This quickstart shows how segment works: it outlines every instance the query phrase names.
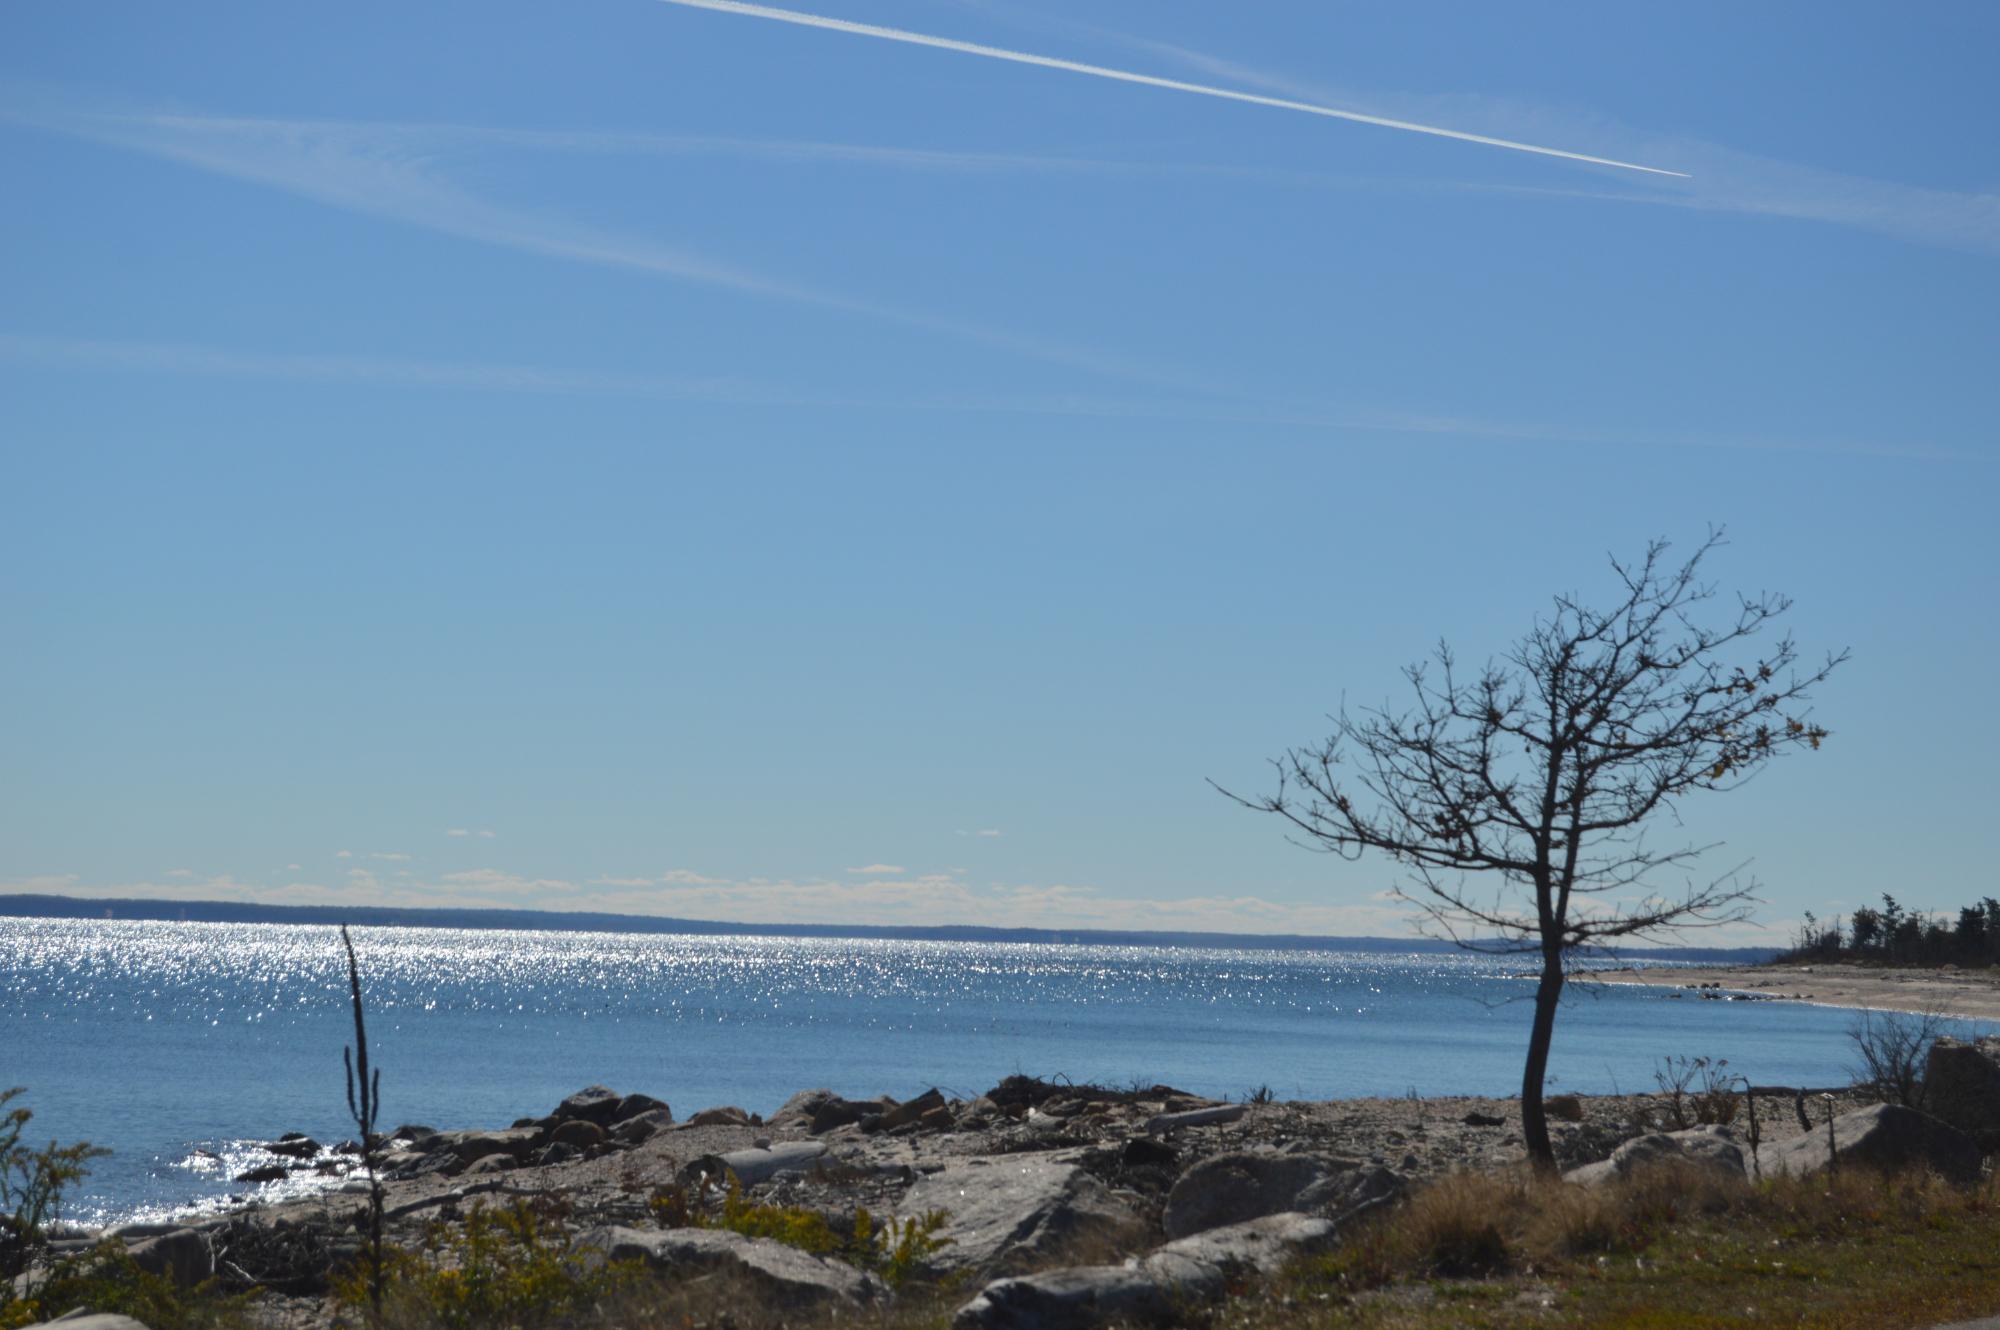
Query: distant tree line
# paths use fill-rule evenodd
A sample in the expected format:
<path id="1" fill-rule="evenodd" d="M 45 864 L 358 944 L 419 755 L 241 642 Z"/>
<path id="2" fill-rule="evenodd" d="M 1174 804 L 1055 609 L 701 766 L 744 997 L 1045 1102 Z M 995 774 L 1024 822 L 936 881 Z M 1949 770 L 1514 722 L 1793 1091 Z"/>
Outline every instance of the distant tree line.
<path id="1" fill-rule="evenodd" d="M 2000 901 L 1990 896 L 1959 909 L 1956 916 L 1906 908 L 1891 895 L 1883 893 L 1881 908 L 1864 907 L 1854 910 L 1844 928 L 1839 918 L 1823 922 L 1808 910 L 1786 960 L 1863 960 L 1892 965 L 1938 965 L 1948 963 L 1978 966 L 2000 964 Z"/>

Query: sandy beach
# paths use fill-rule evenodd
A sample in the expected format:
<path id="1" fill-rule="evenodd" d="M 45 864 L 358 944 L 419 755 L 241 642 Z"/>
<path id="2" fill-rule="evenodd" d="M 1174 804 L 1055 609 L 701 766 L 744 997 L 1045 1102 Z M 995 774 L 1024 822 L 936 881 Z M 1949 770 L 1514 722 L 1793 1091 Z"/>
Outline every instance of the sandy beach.
<path id="1" fill-rule="evenodd" d="M 1692 989 L 1714 986 L 1780 1000 L 1796 1000 L 1840 1007 L 1915 1012 L 1933 1011 L 1956 1018 L 2000 1021 L 2000 970 L 1961 970 L 1953 967 L 1890 969 L 1843 963 L 1805 965 L 1637 969 L 1609 971 L 1593 977 L 1603 982 Z"/>

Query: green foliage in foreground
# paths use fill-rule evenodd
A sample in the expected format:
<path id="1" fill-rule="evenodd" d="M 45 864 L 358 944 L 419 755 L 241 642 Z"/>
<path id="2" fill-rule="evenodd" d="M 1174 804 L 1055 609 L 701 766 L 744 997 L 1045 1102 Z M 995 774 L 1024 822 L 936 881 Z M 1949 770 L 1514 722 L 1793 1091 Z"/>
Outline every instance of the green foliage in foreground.
<path id="1" fill-rule="evenodd" d="M 21 1274 L 44 1248 L 48 1229 L 60 1219 L 64 1189 L 87 1175 L 89 1161 L 109 1152 L 84 1142 L 64 1146 L 52 1141 L 39 1151 L 21 1141 L 34 1114 L 24 1106 L 16 1105 L 0 1117 L 0 1280 L 9 1281 Z M 22 1087 L 0 1090 L 0 1110 L 24 1093 Z"/>
<path id="2" fill-rule="evenodd" d="M 118 1244 L 111 1243 L 87 1254 L 58 1263 L 29 1296 L 12 1302 L 0 1300 L 0 1330 L 13 1330 L 81 1308 L 131 1317 L 153 1330 L 233 1330 L 246 1324 L 246 1296 L 226 1294 L 213 1279 L 192 1289 L 179 1287 L 171 1278 L 142 1271 Z"/>
<path id="3" fill-rule="evenodd" d="M 561 1205 L 518 1200 L 509 1205 L 475 1208 L 460 1225 L 433 1221 L 416 1249 L 392 1249 L 384 1254 L 381 1317 L 387 1324 L 474 1330 L 495 1326 L 558 1326 L 580 1322 L 601 1305 L 637 1287 L 643 1272 L 636 1264 L 597 1262 L 582 1258 Z M 372 1306 L 370 1276 L 364 1261 L 334 1283 L 337 1300 L 357 1310 Z"/>

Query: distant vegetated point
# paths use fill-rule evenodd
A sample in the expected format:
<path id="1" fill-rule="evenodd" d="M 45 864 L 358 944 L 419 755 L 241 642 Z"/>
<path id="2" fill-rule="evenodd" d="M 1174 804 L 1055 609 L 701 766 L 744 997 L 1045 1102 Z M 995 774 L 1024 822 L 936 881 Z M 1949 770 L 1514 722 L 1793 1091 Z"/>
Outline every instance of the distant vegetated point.
<path id="1" fill-rule="evenodd" d="M 1093 929 L 1000 928 L 971 925 L 908 926 L 851 924 L 754 923 L 588 912 L 493 909 L 276 905 L 223 901 L 187 901 L 140 898 L 87 898 L 50 894 L 0 894 L 0 917 L 90 919 L 249 924 L 334 925 L 534 931 L 539 930 L 736 937 L 848 938 L 866 940 L 935 941 L 1445 954 L 1462 952 L 1463 946 L 1444 939 Z M 1634 948 L 1620 954 L 1629 958 L 1724 963 L 1763 963 L 1781 954 L 1780 947 L 1742 948 Z"/>

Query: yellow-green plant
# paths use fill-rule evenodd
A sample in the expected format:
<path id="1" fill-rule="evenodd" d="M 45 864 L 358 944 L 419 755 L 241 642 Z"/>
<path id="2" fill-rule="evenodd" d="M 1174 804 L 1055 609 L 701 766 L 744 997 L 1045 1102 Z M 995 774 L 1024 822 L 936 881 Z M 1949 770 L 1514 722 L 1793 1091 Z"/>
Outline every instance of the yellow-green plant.
<path id="1" fill-rule="evenodd" d="M 949 1217 L 941 1210 L 901 1220 L 892 1217 L 881 1227 L 866 1207 L 858 1207 L 845 1229 L 823 1213 L 802 1207 L 764 1204 L 748 1199 L 732 1174 L 722 1195 L 720 1215 L 710 1215 L 711 1185 L 705 1175 L 691 1189 L 683 1183 L 655 1190 L 648 1207 L 655 1221 L 665 1228 L 709 1228 L 777 1241 L 812 1254 L 833 1257 L 879 1276 L 896 1288 L 920 1276 L 929 1258 L 952 1241 L 937 1235 Z"/>
<path id="2" fill-rule="evenodd" d="M 390 1249 L 381 1268 L 382 1290 L 378 1321 L 434 1326 L 444 1330 L 482 1330 L 490 1326 L 560 1325 L 628 1287 L 640 1271 L 634 1263 L 605 1263 L 584 1259 L 575 1249 L 575 1237 L 559 1208 L 517 1200 L 509 1205 L 475 1208 L 458 1227 L 440 1220 L 431 1224 L 415 1249 Z M 336 1297 L 350 1306 L 374 1308 L 366 1262 L 335 1282 Z"/>
<path id="3" fill-rule="evenodd" d="M 34 1114 L 24 1106 L 17 1105 L 0 1116 L 0 1318 L 11 1314 L 10 1305 L 17 1300 L 13 1280 L 31 1269 L 38 1255 L 46 1248 L 48 1228 L 60 1220 L 64 1190 L 87 1175 L 89 1161 L 109 1152 L 84 1141 L 65 1146 L 52 1141 L 39 1150 L 21 1141 Z M 0 1090 L 0 1110 L 24 1093 L 22 1087 Z"/>
<path id="4" fill-rule="evenodd" d="M 131 1317 L 153 1330 L 222 1330 L 244 1324 L 247 1296 L 224 1293 L 213 1278 L 189 1289 L 178 1284 L 170 1277 L 142 1270 L 119 1243 L 108 1242 L 87 1253 L 59 1261 L 28 1297 L 0 1302 L 0 1330 L 14 1330 L 81 1308 Z"/>

